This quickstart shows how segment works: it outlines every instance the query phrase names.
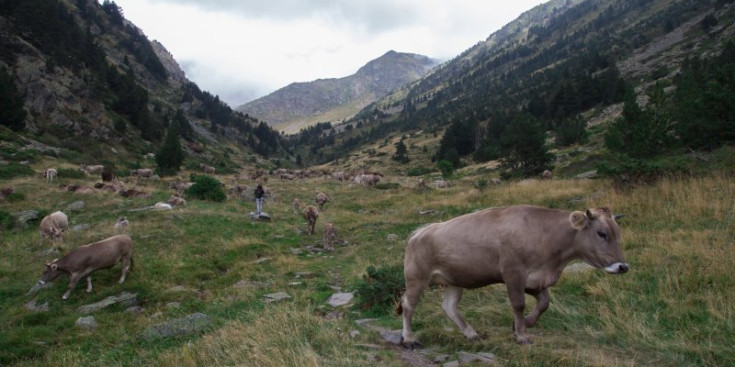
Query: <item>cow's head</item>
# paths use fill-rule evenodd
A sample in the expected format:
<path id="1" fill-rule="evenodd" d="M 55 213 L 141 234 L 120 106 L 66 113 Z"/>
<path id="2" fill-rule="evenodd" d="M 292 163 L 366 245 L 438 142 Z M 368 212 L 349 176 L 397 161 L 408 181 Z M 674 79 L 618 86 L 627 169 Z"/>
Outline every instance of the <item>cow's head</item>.
<path id="1" fill-rule="evenodd" d="M 608 273 L 619 274 L 625 273 L 629 270 L 629 266 L 625 262 L 620 244 L 620 229 L 615 220 L 618 216 L 614 216 L 608 208 L 603 208 L 599 209 L 590 209 L 585 212 L 577 211 L 571 213 L 569 218 L 572 226 L 577 232 L 575 239 L 575 247 L 579 249 L 582 260 L 598 268 L 604 268 Z"/>
<path id="2" fill-rule="evenodd" d="M 44 269 L 40 279 L 38 281 L 29 291 L 27 294 L 31 295 L 35 293 L 45 284 L 53 281 L 57 278 L 63 273 L 58 267 L 56 263 L 58 259 L 56 259 L 50 263 L 44 264 Z"/>

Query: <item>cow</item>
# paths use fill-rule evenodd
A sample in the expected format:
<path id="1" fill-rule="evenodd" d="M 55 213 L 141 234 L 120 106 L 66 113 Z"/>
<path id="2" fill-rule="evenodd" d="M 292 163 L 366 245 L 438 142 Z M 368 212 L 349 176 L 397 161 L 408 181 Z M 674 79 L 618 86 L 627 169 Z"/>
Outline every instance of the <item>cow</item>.
<path id="1" fill-rule="evenodd" d="M 553 174 L 552 172 L 548 170 L 544 170 L 542 173 L 542 179 L 545 180 L 551 180 L 553 176 Z"/>
<path id="2" fill-rule="evenodd" d="M 292 201 L 293 209 L 295 215 L 299 213 L 300 205 L 300 201 L 297 199 L 299 198 L 294 198 L 293 203 Z"/>
<path id="3" fill-rule="evenodd" d="M 337 233 L 336 229 L 331 221 L 325 225 L 323 233 L 324 239 L 323 237 L 324 247 L 325 250 L 334 251 L 334 243 L 337 237 Z"/>
<path id="4" fill-rule="evenodd" d="M 437 180 L 436 179 L 435 184 L 436 189 L 445 188 L 449 188 L 450 186 L 449 182 L 445 180 Z"/>
<path id="5" fill-rule="evenodd" d="M 315 201 L 317 204 L 320 210 L 323 210 L 324 205 L 328 202 L 330 201 L 330 199 L 325 193 L 321 192 L 317 192 L 317 193 L 315 197 Z"/>
<path id="6" fill-rule="evenodd" d="M 215 168 L 211 166 L 209 166 L 203 163 L 200 163 L 200 168 L 204 173 L 211 174 L 215 174 Z"/>
<path id="7" fill-rule="evenodd" d="M 104 165 L 95 165 L 79 164 L 79 169 L 89 174 L 97 173 L 101 173 L 104 169 Z"/>
<path id="8" fill-rule="evenodd" d="M 68 218 L 66 214 L 60 211 L 56 211 L 48 215 L 43 218 L 40 224 L 40 238 L 42 243 L 44 237 L 47 237 L 56 240 L 60 239 L 62 232 L 68 229 Z"/>
<path id="9" fill-rule="evenodd" d="M 303 215 L 307 222 L 307 233 L 311 236 L 314 232 L 314 228 L 319 215 L 318 209 L 314 206 L 310 205 L 305 208 Z"/>
<path id="10" fill-rule="evenodd" d="M 40 279 L 29 291 L 28 295 L 35 293 L 46 283 L 53 281 L 63 274 L 67 275 L 71 278 L 68 287 L 62 298 L 66 300 L 75 286 L 82 278 L 86 278 L 87 284 L 87 293 L 92 292 L 91 273 L 97 270 L 110 268 L 118 262 L 122 264 L 122 273 L 119 283 L 123 283 L 128 272 L 132 271 L 133 266 L 132 251 L 132 238 L 126 235 L 117 235 L 100 241 L 79 247 L 63 257 L 44 264 L 44 269 Z"/>
<path id="11" fill-rule="evenodd" d="M 125 229 L 128 225 L 129 227 L 129 222 L 126 217 L 119 217 L 114 225 L 114 228 L 120 228 Z"/>
<path id="12" fill-rule="evenodd" d="M 426 183 L 424 179 L 420 177 L 417 183 L 417 188 L 422 189 L 426 189 Z"/>
<path id="13" fill-rule="evenodd" d="M 154 173 L 152 169 L 144 168 L 140 169 L 135 169 L 130 171 L 130 175 L 135 176 L 141 177 L 148 178 L 152 177 Z"/>
<path id="14" fill-rule="evenodd" d="M 44 171 L 44 175 L 46 183 L 53 183 L 53 182 L 56 177 L 58 173 L 56 169 L 52 168 L 49 168 Z"/>
<path id="15" fill-rule="evenodd" d="M 459 313 L 457 307 L 464 289 L 473 289 L 496 283 L 505 283 L 513 312 L 516 341 L 521 344 L 531 344 L 531 339 L 525 328 L 533 326 L 549 305 L 549 288 L 557 282 L 564 268 L 571 260 L 579 259 L 597 268 L 604 268 L 608 273 L 619 274 L 626 273 L 630 267 L 625 263 L 620 244 L 620 230 L 615 217 L 608 208 L 574 212 L 521 205 L 501 208 L 492 208 L 464 215 L 445 222 L 430 224 L 419 228 L 411 234 L 405 251 L 404 270 L 406 290 L 396 311 L 403 316 L 402 344 L 410 349 L 421 345 L 412 336 L 411 319 L 422 292 L 432 282 L 445 286 L 443 309 L 468 339 L 477 339 L 478 335 Z M 538 300 L 535 309 L 524 318 L 525 292 Z"/>
<path id="16" fill-rule="evenodd" d="M 186 190 L 190 188 L 194 183 L 192 182 L 188 182 L 174 181 L 176 182 L 172 182 L 169 184 L 169 188 L 173 189 L 180 195 Z"/>

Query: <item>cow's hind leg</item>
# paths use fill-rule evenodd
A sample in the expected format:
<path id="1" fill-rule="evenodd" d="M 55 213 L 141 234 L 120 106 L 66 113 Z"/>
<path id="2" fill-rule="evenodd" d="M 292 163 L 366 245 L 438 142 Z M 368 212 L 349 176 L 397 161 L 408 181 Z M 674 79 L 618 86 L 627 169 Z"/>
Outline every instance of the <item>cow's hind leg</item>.
<path id="1" fill-rule="evenodd" d="M 85 277 L 85 274 L 77 273 L 72 273 L 71 277 L 70 275 L 70 281 L 67 290 L 61 298 L 65 300 L 68 299 L 71 292 L 79 281 L 80 280 L 84 277 Z"/>
<path id="2" fill-rule="evenodd" d="M 429 281 L 428 279 L 420 279 L 413 281 L 406 281 L 406 290 L 401 299 L 401 307 L 403 319 L 403 323 L 402 338 L 401 342 L 404 347 L 411 349 L 424 347 L 413 337 L 411 326 L 411 321 L 413 313 L 420 299 L 421 294 L 427 285 Z"/>
<path id="3" fill-rule="evenodd" d="M 461 298 L 464 289 L 454 286 L 446 286 L 442 306 L 445 312 L 451 320 L 453 320 L 459 328 L 468 339 L 479 339 L 478 335 L 472 327 L 468 325 L 461 315 L 458 310 L 458 304 Z"/>
<path id="4" fill-rule="evenodd" d="M 536 298 L 537 304 L 533 311 L 529 315 L 525 317 L 525 323 L 526 327 L 531 327 L 535 325 L 541 315 L 548 308 L 550 300 L 548 288 L 546 288 L 539 292 L 529 293 Z"/>
<path id="5" fill-rule="evenodd" d="M 119 283 L 121 284 L 125 281 L 127 273 L 130 271 L 132 260 L 131 256 L 123 256 L 120 261 L 121 262 L 122 270 L 121 278 L 119 279 Z"/>
<path id="6" fill-rule="evenodd" d="M 87 283 L 87 287 L 86 291 L 87 293 L 91 293 L 93 288 L 92 285 L 91 279 L 91 275 L 88 275 L 86 278 Z"/>

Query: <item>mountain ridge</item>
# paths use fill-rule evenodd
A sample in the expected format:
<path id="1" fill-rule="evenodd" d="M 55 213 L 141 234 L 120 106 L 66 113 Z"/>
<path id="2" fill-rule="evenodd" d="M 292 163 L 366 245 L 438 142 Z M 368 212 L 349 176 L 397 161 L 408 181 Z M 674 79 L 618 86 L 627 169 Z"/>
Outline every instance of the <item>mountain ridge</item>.
<path id="1" fill-rule="evenodd" d="M 313 81 L 292 83 L 268 95 L 239 106 L 236 110 L 267 122 L 276 128 L 288 133 L 293 133 L 322 121 L 337 122 L 353 116 L 356 112 L 399 87 L 416 80 L 437 65 L 436 61 L 426 56 L 409 53 L 403 53 L 390 50 L 383 55 L 368 62 L 352 75 L 340 78 L 317 79 Z"/>

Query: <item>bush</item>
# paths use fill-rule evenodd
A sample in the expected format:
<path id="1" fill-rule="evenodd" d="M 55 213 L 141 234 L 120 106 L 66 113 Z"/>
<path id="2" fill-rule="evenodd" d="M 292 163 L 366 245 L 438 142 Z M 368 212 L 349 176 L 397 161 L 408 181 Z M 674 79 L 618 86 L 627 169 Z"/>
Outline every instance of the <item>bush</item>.
<path id="1" fill-rule="evenodd" d="M 455 170 L 455 166 L 454 165 L 451 161 L 447 160 L 442 160 L 437 163 L 438 167 L 442 173 L 442 177 L 445 179 L 450 178 L 453 174 Z"/>
<path id="2" fill-rule="evenodd" d="M 34 171 L 28 166 L 14 163 L 9 164 L 4 166 L 0 166 L 0 179 L 10 179 L 18 177 L 26 176 L 30 176 L 34 175 Z"/>
<path id="3" fill-rule="evenodd" d="M 8 230 L 12 229 L 13 225 L 13 218 L 9 213 L 4 211 L 0 211 L 0 228 Z"/>
<path id="4" fill-rule="evenodd" d="M 424 166 L 420 166 L 418 167 L 410 168 L 407 172 L 408 177 L 409 176 L 421 176 L 431 172 L 433 171 L 429 168 L 423 167 Z"/>
<path id="5" fill-rule="evenodd" d="M 392 313 L 394 305 L 398 302 L 404 289 L 404 278 L 402 266 L 382 266 L 377 269 L 370 265 L 367 269 L 367 274 L 363 276 L 362 282 L 357 285 L 357 296 L 358 300 L 357 305 L 360 309 L 369 311 L 376 314 L 386 315 Z"/>
<path id="6" fill-rule="evenodd" d="M 187 196 L 198 199 L 219 202 L 225 201 L 226 195 L 219 181 L 210 176 L 204 175 L 193 175 L 192 173 L 190 180 L 195 183 L 188 189 L 186 191 Z"/>
<path id="7" fill-rule="evenodd" d="M 488 186 L 488 182 L 487 179 L 483 178 L 475 182 L 474 182 L 473 186 L 478 190 L 480 191 L 484 191 Z"/>

